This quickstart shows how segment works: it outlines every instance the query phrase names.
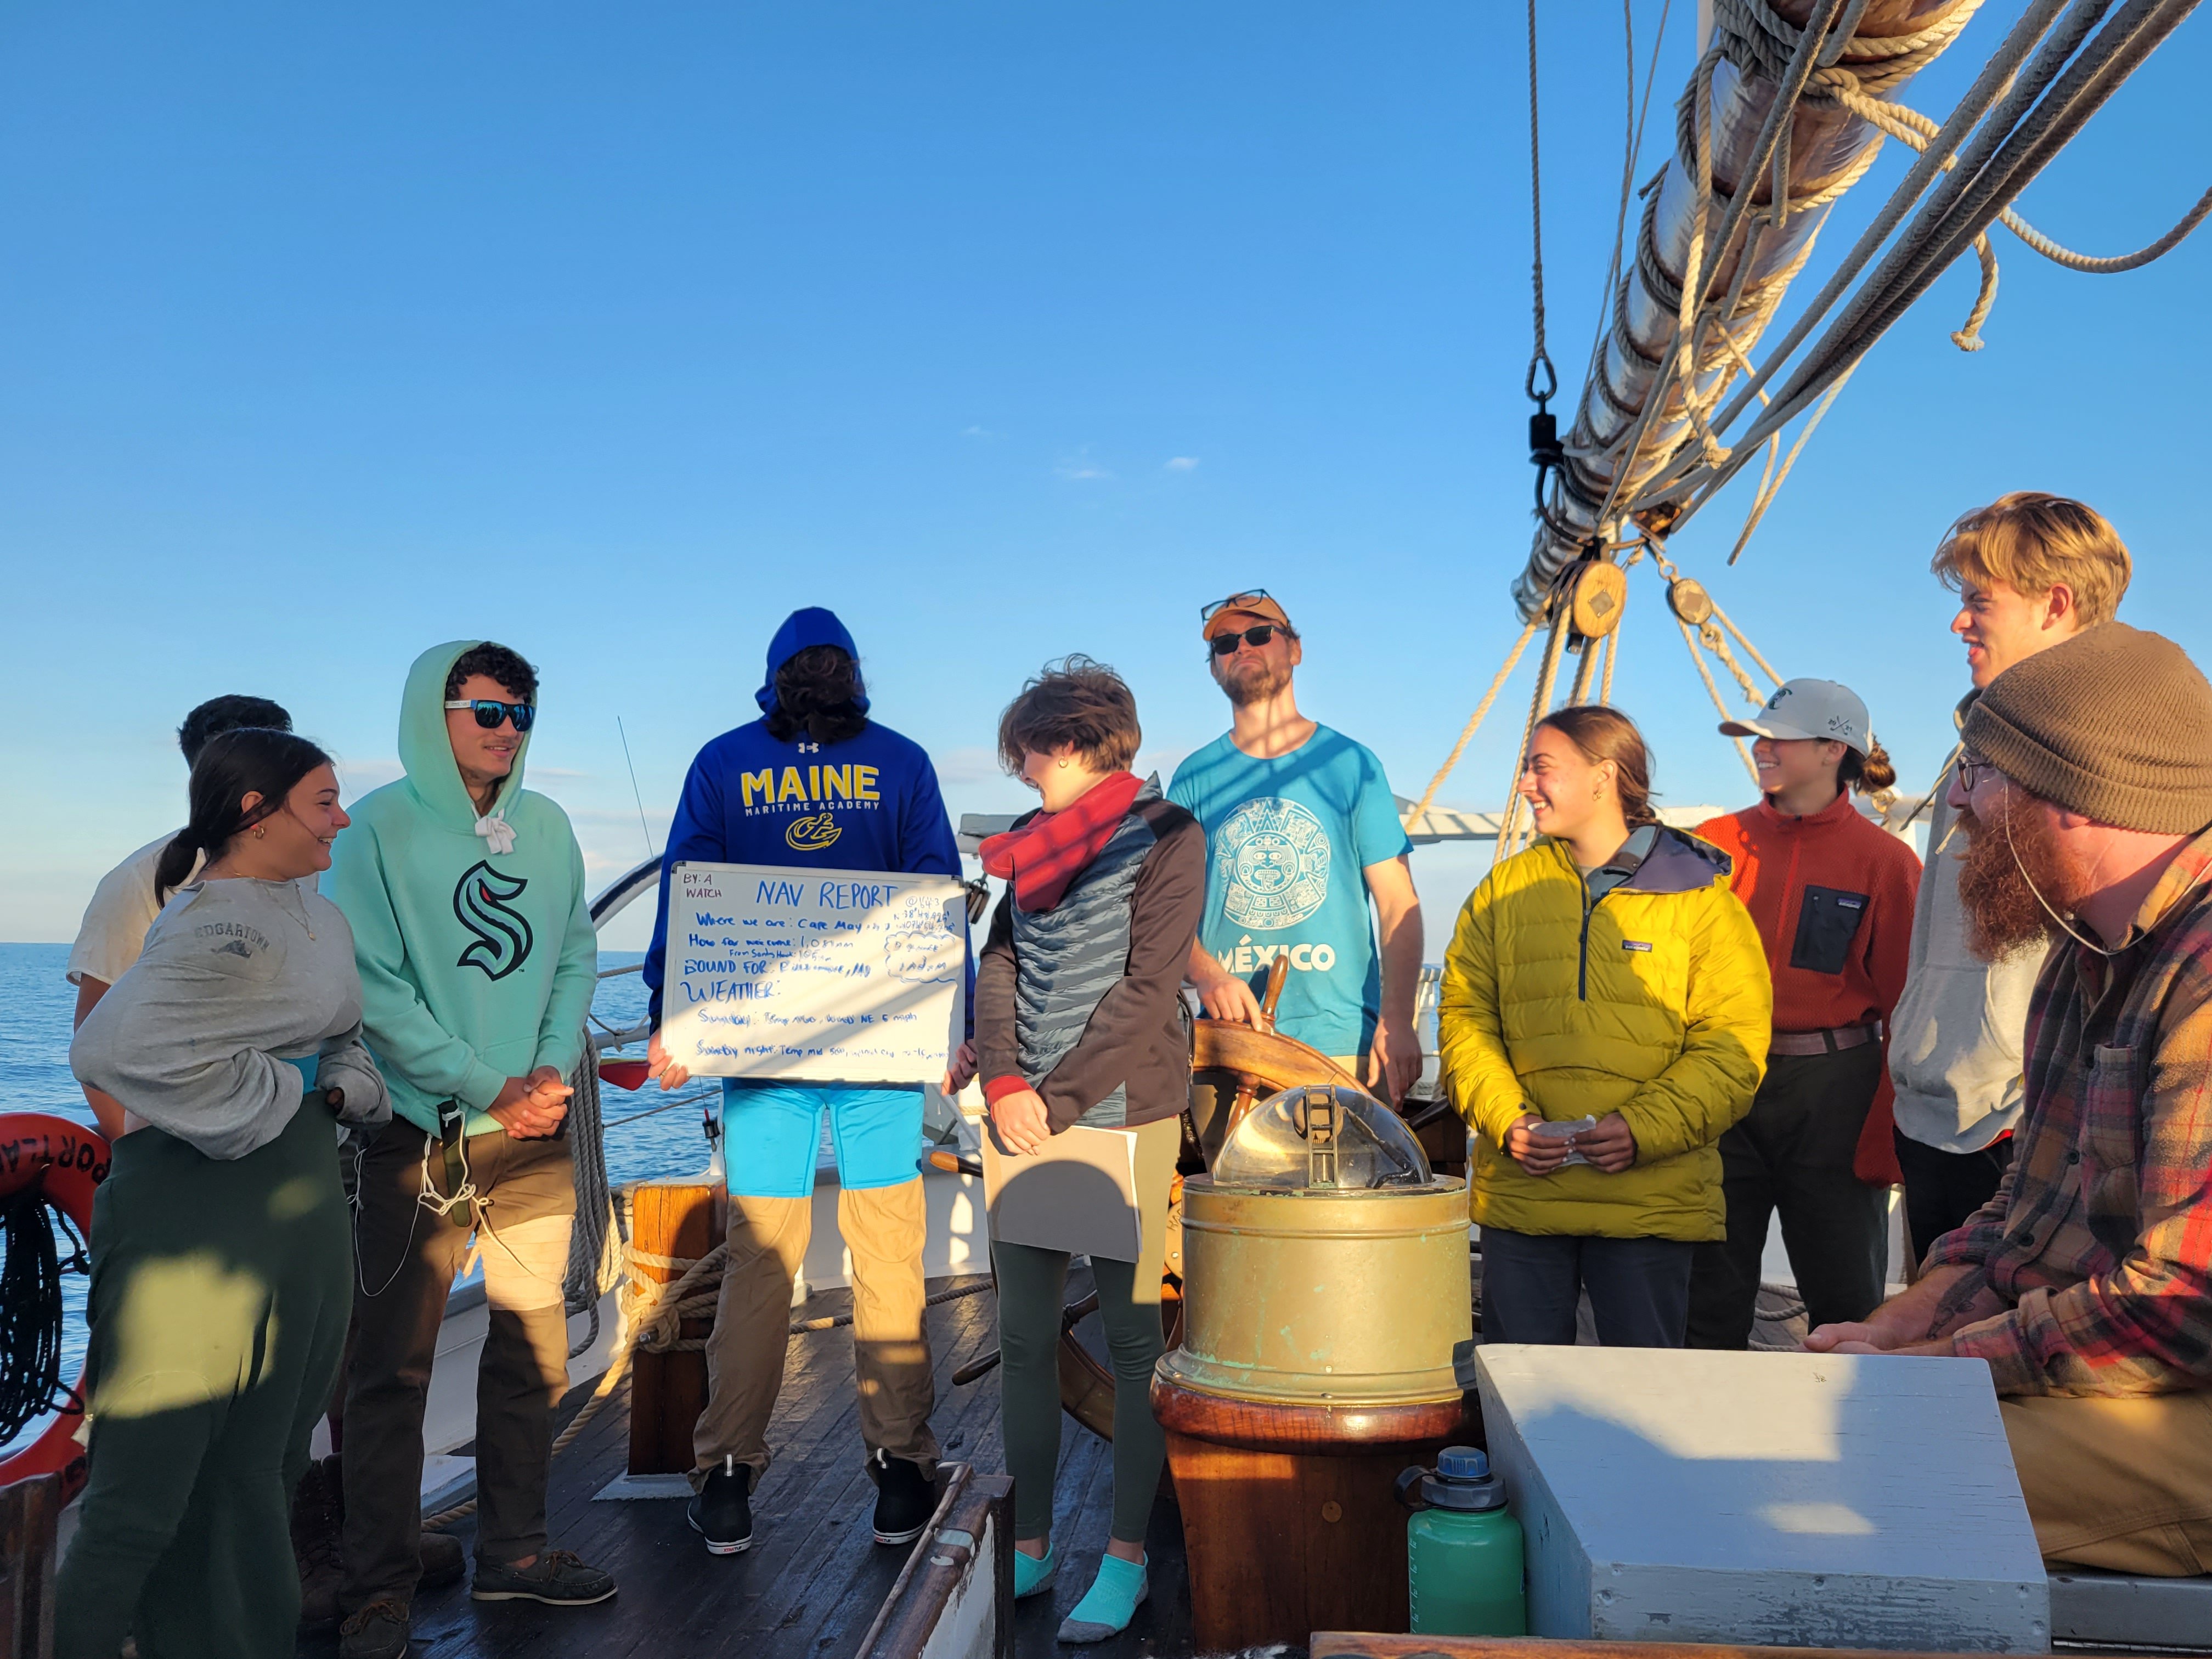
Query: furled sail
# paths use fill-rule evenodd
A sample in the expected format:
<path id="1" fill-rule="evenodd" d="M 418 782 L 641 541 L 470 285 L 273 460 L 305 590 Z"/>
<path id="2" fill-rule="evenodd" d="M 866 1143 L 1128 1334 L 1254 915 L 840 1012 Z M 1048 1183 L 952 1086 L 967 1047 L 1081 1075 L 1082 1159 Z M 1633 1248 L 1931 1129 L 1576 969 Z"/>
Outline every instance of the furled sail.
<path id="1" fill-rule="evenodd" d="M 1645 193 L 1645 206 L 1565 444 L 1548 511 L 1514 593 L 1524 617 L 1541 612 L 1560 573 L 1620 519 L 1623 506 L 1691 445 L 1723 454 L 1709 421 L 1808 259 L 1829 207 L 1867 172 L 1885 136 L 1849 105 L 1889 100 L 1954 40 L 1982 0 L 1710 0 L 1709 29 L 1697 68 L 1678 105 L 1674 155 Z"/>

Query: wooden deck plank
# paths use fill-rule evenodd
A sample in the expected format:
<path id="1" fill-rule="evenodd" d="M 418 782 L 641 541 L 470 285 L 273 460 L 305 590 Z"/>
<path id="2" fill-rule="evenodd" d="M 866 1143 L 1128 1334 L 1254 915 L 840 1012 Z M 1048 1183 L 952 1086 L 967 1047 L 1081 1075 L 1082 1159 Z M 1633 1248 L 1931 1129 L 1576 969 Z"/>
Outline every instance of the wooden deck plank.
<path id="1" fill-rule="evenodd" d="M 755 1659 L 842 1659 L 854 1651 L 907 1553 L 872 1541 L 872 1486 L 864 1468 L 848 1327 L 791 1338 L 784 1389 L 769 1431 L 777 1458 L 756 1498 L 757 1546 L 737 1558 L 710 1558 L 689 1528 L 680 1500 L 595 1503 L 592 1497 L 627 1464 L 627 1379 L 554 1467 L 547 1512 L 553 1540 L 616 1575 L 622 1593 L 599 1607 L 556 1610 L 524 1602 L 475 1604 L 465 1583 L 417 1600 L 414 1659 L 670 1659 L 672 1655 Z M 1111 1525 L 1111 1449 L 1070 1420 L 1065 1421 L 1055 1523 L 1066 1565 L 1054 1594 L 1024 1603 L 1017 1613 L 1017 1648 L 1023 1659 L 1060 1659 L 1057 1626 L 1087 1587 Z M 951 1372 L 997 1345 L 995 1304 L 987 1292 L 927 1310 L 939 1395 L 933 1422 L 947 1456 L 994 1472 L 1004 1466 L 996 1374 L 956 1389 Z M 1085 1651 L 1103 1659 L 1140 1659 L 1189 1650 L 1179 1516 L 1164 1486 L 1148 1533 L 1153 1598 L 1123 1638 Z M 850 1297 L 841 1291 L 815 1297 L 799 1313 L 807 1317 L 845 1311 Z M 301 1655 L 329 1659 L 336 1643 L 327 1635 L 302 1642 Z M 573 1391 L 557 1419 L 565 1425 L 597 1383 Z M 449 1528 L 472 1549 L 472 1518 Z"/>

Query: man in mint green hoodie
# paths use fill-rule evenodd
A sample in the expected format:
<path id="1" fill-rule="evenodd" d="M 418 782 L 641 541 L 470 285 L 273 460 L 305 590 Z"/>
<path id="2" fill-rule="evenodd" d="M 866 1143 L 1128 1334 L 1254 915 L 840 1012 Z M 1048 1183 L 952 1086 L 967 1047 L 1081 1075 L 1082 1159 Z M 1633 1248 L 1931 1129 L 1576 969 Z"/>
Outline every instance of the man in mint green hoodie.
<path id="1" fill-rule="evenodd" d="M 595 981 L 596 951 L 580 850 L 562 808 L 520 786 L 538 690 L 536 670 L 507 647 L 465 640 L 426 651 L 411 667 L 404 696 L 398 750 L 407 775 L 361 799 L 323 885 L 353 927 L 367 1039 L 389 1086 L 394 1118 L 359 1154 L 356 1337 L 349 1364 L 343 1451 L 346 1515 L 343 1659 L 398 1659 L 406 1652 L 410 1602 L 418 1579 L 422 1422 L 438 1330 L 453 1277 L 474 1236 L 485 1267 L 490 1323 L 478 1375 L 477 1598 L 580 1606 L 615 1594 L 611 1577 L 547 1545 L 545 1509 L 552 1411 L 567 1385 L 563 1285 L 574 1211 L 572 1167 L 562 1124 Z"/>

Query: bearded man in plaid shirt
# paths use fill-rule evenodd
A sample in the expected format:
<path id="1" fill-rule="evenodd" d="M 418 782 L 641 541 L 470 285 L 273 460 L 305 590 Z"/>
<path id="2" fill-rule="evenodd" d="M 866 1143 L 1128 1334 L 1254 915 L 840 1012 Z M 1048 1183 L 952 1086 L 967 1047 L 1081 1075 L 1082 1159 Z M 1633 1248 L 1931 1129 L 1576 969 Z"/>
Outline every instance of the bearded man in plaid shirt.
<path id="1" fill-rule="evenodd" d="M 1950 799 L 1970 837 L 1958 884 L 1974 949 L 1989 958 L 2051 943 L 2029 1007 L 2021 1143 L 2011 1170 L 1984 1207 L 1933 1244 L 1916 1285 L 1861 1323 L 1822 1326 L 1806 1339 L 1808 1350 L 1966 1356 L 1989 1364 L 2028 1510 L 2045 1560 L 2148 1576 L 2212 1573 L 2212 685 L 2170 640 L 2108 622 L 2015 665 L 1993 681 L 1967 717 Z"/>

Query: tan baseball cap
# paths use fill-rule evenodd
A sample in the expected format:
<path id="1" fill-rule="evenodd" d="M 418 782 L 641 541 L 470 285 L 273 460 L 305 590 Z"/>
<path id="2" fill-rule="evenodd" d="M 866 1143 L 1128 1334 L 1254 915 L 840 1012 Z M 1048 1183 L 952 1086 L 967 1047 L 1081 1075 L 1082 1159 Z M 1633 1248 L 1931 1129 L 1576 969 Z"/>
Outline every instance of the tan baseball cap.
<path id="1" fill-rule="evenodd" d="M 1279 603 L 1263 589 L 1243 591 L 1202 608 L 1202 640 L 1211 641 L 1216 635 L 1233 629 L 1241 629 L 1255 623 L 1272 623 L 1295 633 L 1289 618 Z"/>
<path id="2" fill-rule="evenodd" d="M 1722 734 L 1735 737 L 1763 737 L 1778 740 L 1838 740 L 1864 757 L 1869 750 L 1869 718 L 1863 702 L 1844 684 L 1822 679 L 1800 678 L 1784 684 L 1767 702 L 1756 720 L 1723 721 L 1718 728 Z"/>

